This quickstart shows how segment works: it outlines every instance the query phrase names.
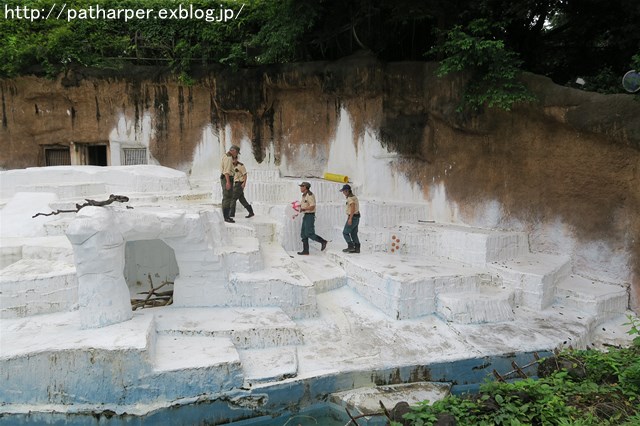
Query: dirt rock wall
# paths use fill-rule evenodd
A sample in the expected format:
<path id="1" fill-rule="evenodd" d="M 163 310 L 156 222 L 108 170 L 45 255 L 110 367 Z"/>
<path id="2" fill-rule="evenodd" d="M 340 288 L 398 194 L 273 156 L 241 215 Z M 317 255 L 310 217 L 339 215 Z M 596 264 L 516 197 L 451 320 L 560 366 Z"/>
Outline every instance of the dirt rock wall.
<path id="1" fill-rule="evenodd" d="M 216 69 L 205 71 L 189 86 L 162 72 L 131 71 L 105 76 L 81 70 L 53 81 L 30 76 L 0 81 L 2 124 L 0 128 L 0 168 L 10 169 L 44 165 L 42 146 L 52 144 L 115 142 L 120 139 L 145 144 L 157 163 L 189 172 L 206 128 L 227 145 L 248 139 L 255 162 L 262 163 L 271 151 L 274 165 L 286 164 L 287 171 L 302 176 L 323 174 L 333 145 L 355 147 L 357 153 L 366 132 L 397 157 L 392 167 L 423 190 L 425 201 L 438 183 L 444 186 L 448 203 L 457 205 L 461 220 L 472 225 L 528 230 L 532 250 L 572 254 L 575 268 L 594 278 L 631 284 L 631 305 L 637 310 L 640 305 L 640 106 L 631 95 L 601 95 L 558 86 L 541 76 L 525 75 L 524 80 L 538 100 L 509 112 L 488 110 L 477 116 L 455 112 L 464 81 L 461 76 L 444 79 L 435 78 L 435 64 L 421 62 L 385 64 L 365 55 L 334 63 L 311 63 L 241 70 Z M 351 132 L 348 137 L 337 133 L 342 110 L 348 113 Z"/>

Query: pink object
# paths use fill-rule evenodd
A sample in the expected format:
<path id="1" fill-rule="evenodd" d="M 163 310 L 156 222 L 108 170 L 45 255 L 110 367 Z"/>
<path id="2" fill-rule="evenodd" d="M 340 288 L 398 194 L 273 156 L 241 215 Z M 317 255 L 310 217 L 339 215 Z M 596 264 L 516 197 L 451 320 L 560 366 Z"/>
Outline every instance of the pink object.
<path id="1" fill-rule="evenodd" d="M 293 201 L 295 202 L 291 202 L 291 206 L 294 211 L 296 212 L 292 217 L 292 219 L 295 219 L 299 214 L 301 205 L 299 201 Z"/>

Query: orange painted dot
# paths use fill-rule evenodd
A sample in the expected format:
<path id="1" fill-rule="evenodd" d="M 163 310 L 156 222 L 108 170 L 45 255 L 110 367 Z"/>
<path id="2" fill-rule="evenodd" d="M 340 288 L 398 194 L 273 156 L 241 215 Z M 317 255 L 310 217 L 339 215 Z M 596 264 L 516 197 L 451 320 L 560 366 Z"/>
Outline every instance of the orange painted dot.
<path id="1" fill-rule="evenodd" d="M 391 252 L 393 253 L 395 251 L 392 247 Z"/>
<path id="2" fill-rule="evenodd" d="M 393 240 L 397 239 L 396 238 L 396 236 L 394 235 L 390 238 Z"/>
<path id="3" fill-rule="evenodd" d="M 394 247 L 397 245 L 394 243 L 393 242 L 391 246 Z"/>
<path id="4" fill-rule="evenodd" d="M 396 239 L 396 242 L 399 243 L 400 241 L 400 239 Z"/>

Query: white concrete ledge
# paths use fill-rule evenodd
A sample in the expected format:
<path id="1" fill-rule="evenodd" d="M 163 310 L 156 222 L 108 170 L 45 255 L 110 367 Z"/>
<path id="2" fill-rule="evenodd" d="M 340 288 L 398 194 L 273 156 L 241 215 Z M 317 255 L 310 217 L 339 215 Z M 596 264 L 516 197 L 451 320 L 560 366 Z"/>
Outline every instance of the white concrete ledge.
<path id="1" fill-rule="evenodd" d="M 577 275 L 572 275 L 559 283 L 556 290 L 556 303 L 561 306 L 571 307 L 588 314 L 593 315 L 597 318 L 598 323 L 606 321 L 614 317 L 619 315 L 627 309 L 629 301 L 629 296 L 627 288 L 618 285 L 603 283 L 595 280 L 591 280 Z"/>
<path id="2" fill-rule="evenodd" d="M 168 307 L 164 309 L 155 309 L 154 313 L 157 323 L 158 334 L 185 335 L 198 335 L 229 338 L 238 349 L 255 349 L 302 344 L 302 336 L 295 322 L 279 308 L 187 308 Z"/>
<path id="3" fill-rule="evenodd" d="M 503 282 L 516 290 L 516 303 L 531 309 L 545 309 L 553 304 L 557 284 L 569 276 L 571 269 L 570 259 L 566 256 L 537 253 L 532 253 L 510 260 L 495 262 L 487 266 L 491 272 L 502 278 Z"/>
<path id="4" fill-rule="evenodd" d="M 288 346 L 273 348 L 240 350 L 239 353 L 244 376 L 243 388 L 250 388 L 258 384 L 263 383 L 276 382 L 292 378 L 297 376 L 298 364 L 297 350 L 296 346 Z"/>
<path id="5" fill-rule="evenodd" d="M 37 259 L 22 259 L 0 270 L 0 318 L 18 318 L 27 316 L 71 310 L 77 307 L 78 295 L 78 281 L 74 265 L 62 262 Z"/>

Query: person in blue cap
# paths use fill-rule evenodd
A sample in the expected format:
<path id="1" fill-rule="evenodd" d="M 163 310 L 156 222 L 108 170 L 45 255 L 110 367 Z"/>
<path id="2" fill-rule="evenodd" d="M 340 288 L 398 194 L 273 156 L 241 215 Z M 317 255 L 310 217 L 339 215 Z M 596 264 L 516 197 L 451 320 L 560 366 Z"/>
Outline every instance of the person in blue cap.
<path id="1" fill-rule="evenodd" d="M 348 253 L 360 253 L 360 242 L 358 236 L 358 227 L 360 218 L 359 203 L 358 198 L 353 194 L 351 186 L 346 184 L 339 190 L 346 196 L 346 209 L 347 219 L 343 231 L 344 238 L 348 245 L 349 246 L 341 251 Z"/>

